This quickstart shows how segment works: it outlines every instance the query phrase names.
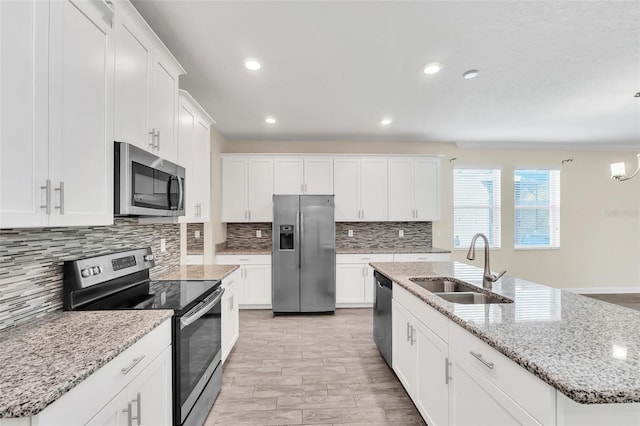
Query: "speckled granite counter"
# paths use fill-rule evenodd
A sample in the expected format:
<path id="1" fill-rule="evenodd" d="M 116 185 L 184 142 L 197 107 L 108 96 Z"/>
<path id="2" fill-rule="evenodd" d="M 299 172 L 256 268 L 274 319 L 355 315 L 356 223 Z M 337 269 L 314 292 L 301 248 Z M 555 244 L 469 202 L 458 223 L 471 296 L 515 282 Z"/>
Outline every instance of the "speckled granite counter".
<path id="1" fill-rule="evenodd" d="M 223 249 L 216 252 L 216 255 L 271 255 L 272 253 L 271 249 L 265 250 L 267 249 Z"/>
<path id="2" fill-rule="evenodd" d="M 336 248 L 336 254 L 389 254 L 412 253 L 446 254 L 451 253 L 451 251 L 432 247 L 409 247 L 405 248 Z"/>
<path id="3" fill-rule="evenodd" d="M 19 326 L 0 332 L 0 372 L 0 418 L 33 416 L 41 411 L 163 322 L 172 316 L 172 310 L 157 310 L 143 311 L 126 311 L 55 312 Z"/>
<path id="4" fill-rule="evenodd" d="M 212 265 L 184 265 L 173 269 L 154 278 L 158 280 L 220 280 L 226 277 L 234 271 L 239 268 L 239 265 L 229 265 L 216 264 Z"/>
<path id="5" fill-rule="evenodd" d="M 482 288 L 482 269 L 456 262 L 406 262 L 402 263 L 371 263 L 372 267 L 415 295 L 505 355 L 573 400 L 584 404 L 640 402 L 640 312 L 538 284 L 506 275 L 495 283 L 491 291 L 512 299 L 514 303 L 482 305 L 464 305 L 450 303 L 410 281 L 409 277 L 440 276 L 454 277 Z"/>

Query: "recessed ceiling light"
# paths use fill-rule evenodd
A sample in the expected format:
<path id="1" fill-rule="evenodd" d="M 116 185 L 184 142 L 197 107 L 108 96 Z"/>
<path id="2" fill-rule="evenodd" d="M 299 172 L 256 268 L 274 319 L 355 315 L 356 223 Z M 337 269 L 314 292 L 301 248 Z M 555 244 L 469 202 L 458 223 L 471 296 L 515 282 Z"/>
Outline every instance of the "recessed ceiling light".
<path id="1" fill-rule="evenodd" d="M 426 74 L 434 74 L 438 72 L 443 68 L 443 64 L 436 62 L 432 62 L 434 63 L 429 63 L 424 67 L 423 72 Z"/>
<path id="2" fill-rule="evenodd" d="M 479 70 L 477 70 L 473 69 L 475 70 L 470 70 L 462 74 L 465 79 L 471 79 L 475 78 L 479 74 Z"/>
<path id="3" fill-rule="evenodd" d="M 381 125 L 386 126 L 390 124 L 391 124 L 392 120 L 391 118 L 383 118 L 380 122 Z"/>
<path id="4" fill-rule="evenodd" d="M 246 59 L 245 62 L 245 67 L 250 70 L 255 71 L 259 70 L 261 68 L 261 64 L 255 59 Z"/>
<path id="5" fill-rule="evenodd" d="M 268 124 L 274 124 L 278 121 L 273 117 L 270 116 L 265 118 L 265 122 Z"/>

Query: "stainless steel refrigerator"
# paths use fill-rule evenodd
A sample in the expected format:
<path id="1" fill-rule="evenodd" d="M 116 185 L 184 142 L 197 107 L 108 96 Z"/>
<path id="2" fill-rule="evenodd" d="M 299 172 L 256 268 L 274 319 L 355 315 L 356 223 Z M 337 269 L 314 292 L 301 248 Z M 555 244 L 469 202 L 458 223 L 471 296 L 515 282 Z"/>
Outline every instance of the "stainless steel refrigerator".
<path id="1" fill-rule="evenodd" d="M 272 308 L 274 313 L 307 312 L 335 312 L 335 277 L 336 273 L 335 252 L 335 208 L 333 195 L 273 195 L 273 201 L 272 290 Z"/>

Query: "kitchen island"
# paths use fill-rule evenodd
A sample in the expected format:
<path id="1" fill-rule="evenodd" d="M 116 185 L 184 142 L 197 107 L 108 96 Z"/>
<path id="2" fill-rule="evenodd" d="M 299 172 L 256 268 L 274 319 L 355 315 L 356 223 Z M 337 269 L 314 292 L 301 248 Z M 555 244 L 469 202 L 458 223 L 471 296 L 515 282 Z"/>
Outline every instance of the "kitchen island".
<path id="1" fill-rule="evenodd" d="M 438 317 L 448 320 L 446 325 L 436 330 L 436 336 L 445 346 L 464 340 L 466 333 L 506 358 L 528 372 L 537 382 L 547 384 L 555 393 L 539 417 L 533 416 L 536 422 L 547 424 L 599 424 L 640 424 L 640 312 L 549 287 L 506 275 L 494 283 L 490 291 L 513 301 L 513 303 L 475 304 L 450 303 L 409 279 L 417 277 L 449 277 L 472 284 L 480 292 L 487 292 L 482 287 L 482 269 L 456 262 L 398 262 L 394 263 L 371 263 L 373 268 L 393 281 L 394 300 L 400 295 L 417 309 L 427 309 L 439 315 L 429 317 L 439 323 Z M 478 368 L 486 368 L 489 374 L 497 374 L 486 357 L 482 360 L 476 359 Z M 450 358 L 446 357 L 447 382 L 455 383 L 456 370 L 449 378 Z M 536 395 L 524 393 L 521 399 L 524 405 Z M 414 326 L 407 322 L 407 335 L 411 334 L 412 346 Z M 396 331 L 394 327 L 394 371 L 396 366 Z M 399 312 L 394 303 L 394 321 Z M 468 354 L 470 350 L 458 347 L 459 351 Z M 424 324 L 436 328 L 436 324 Z M 544 388 L 540 394 L 546 396 Z"/>

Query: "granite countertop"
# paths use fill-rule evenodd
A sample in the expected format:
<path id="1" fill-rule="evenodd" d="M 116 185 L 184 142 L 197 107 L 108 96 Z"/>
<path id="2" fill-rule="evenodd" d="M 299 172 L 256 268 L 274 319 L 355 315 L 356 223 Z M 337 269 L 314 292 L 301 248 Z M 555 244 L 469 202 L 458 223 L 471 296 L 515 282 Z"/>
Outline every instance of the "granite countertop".
<path id="1" fill-rule="evenodd" d="M 220 280 L 226 277 L 239 268 L 239 265 L 209 264 L 211 265 L 184 265 L 172 269 L 167 272 L 153 277 L 157 280 Z"/>
<path id="2" fill-rule="evenodd" d="M 450 303 L 410 281 L 409 277 L 434 276 L 454 277 L 482 288 L 482 269 L 456 262 L 413 262 L 389 263 L 373 262 L 371 266 L 440 312 L 576 402 L 586 404 L 640 402 L 640 311 L 604 302 L 506 275 L 494 283 L 491 291 L 511 299 L 514 303 L 480 305 L 463 305 Z"/>
<path id="3" fill-rule="evenodd" d="M 418 247 L 396 248 L 336 248 L 336 254 L 384 254 L 407 253 L 452 253 L 448 250 L 430 247 Z M 271 255 L 272 251 L 268 249 L 224 249 L 215 253 L 219 255 Z"/>
<path id="4" fill-rule="evenodd" d="M 29 322 L 0 332 L 0 364 L 2 368 L 0 375 L 0 418 L 33 416 L 41 411 L 163 322 L 172 316 L 173 310 L 128 310 L 120 311 L 54 312 Z"/>

